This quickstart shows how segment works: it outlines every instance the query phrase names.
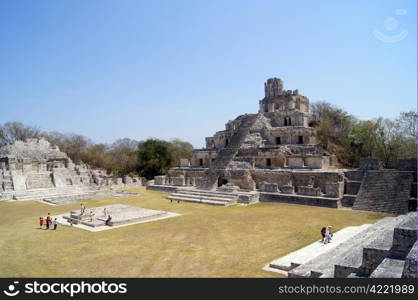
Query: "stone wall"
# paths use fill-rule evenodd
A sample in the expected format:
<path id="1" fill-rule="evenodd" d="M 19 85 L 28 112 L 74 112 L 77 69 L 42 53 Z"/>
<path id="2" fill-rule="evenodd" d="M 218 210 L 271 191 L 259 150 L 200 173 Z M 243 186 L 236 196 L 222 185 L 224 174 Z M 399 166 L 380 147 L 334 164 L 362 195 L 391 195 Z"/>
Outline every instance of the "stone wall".
<path id="1" fill-rule="evenodd" d="M 362 170 L 378 170 L 382 169 L 382 164 L 378 159 L 374 158 L 360 158 L 359 165 L 359 169 Z"/>
<path id="2" fill-rule="evenodd" d="M 342 197 L 344 182 L 343 172 L 336 171 L 334 172 L 312 172 L 314 171 L 297 172 L 278 170 L 263 170 L 257 169 L 251 170 L 251 174 L 256 184 L 256 188 L 259 190 L 264 182 L 271 183 L 277 183 L 279 190 L 282 190 L 284 186 L 295 186 L 293 187 L 308 186 L 311 184 L 311 177 L 313 177 L 313 187 L 319 187 L 323 194 L 328 194 L 332 197 L 336 197 L 338 194 L 338 198 Z"/>
<path id="3" fill-rule="evenodd" d="M 275 193 L 271 193 L 261 192 L 259 197 L 260 202 L 273 202 L 304 205 L 312 206 L 316 206 L 334 208 L 339 208 L 339 199 L 334 199 L 322 197 L 313 197 L 298 195 L 288 195 Z"/>
<path id="4" fill-rule="evenodd" d="M 352 209 L 359 210 L 375 211 L 398 214 L 402 214 L 408 212 L 408 203 L 410 196 L 411 185 L 413 177 L 412 172 L 389 170 L 383 170 L 379 171 L 367 171 L 364 176 L 355 202 Z"/>
<path id="5" fill-rule="evenodd" d="M 417 277 L 417 242 L 415 242 L 405 260 L 404 270 L 403 271 L 402 278 L 412 278 L 416 279 Z"/>

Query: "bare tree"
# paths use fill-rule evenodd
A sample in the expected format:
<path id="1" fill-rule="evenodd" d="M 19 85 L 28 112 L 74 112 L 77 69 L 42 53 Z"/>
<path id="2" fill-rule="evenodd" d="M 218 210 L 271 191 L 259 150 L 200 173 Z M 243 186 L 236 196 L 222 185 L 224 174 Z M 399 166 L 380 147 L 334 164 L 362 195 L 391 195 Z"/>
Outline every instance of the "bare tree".
<path id="1" fill-rule="evenodd" d="M 42 136 L 42 132 L 39 128 L 25 125 L 19 122 L 8 122 L 1 126 L 0 127 L 0 146 L 5 146 L 3 145 L 11 144 L 18 140 L 25 141 L 31 138 L 38 138 Z"/>

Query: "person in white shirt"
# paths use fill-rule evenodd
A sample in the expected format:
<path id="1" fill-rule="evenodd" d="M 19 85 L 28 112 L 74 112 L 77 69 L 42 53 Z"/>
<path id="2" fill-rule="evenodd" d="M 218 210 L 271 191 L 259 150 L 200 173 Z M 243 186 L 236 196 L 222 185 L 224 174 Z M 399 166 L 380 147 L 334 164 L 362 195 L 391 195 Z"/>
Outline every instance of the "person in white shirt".
<path id="1" fill-rule="evenodd" d="M 52 221 L 53 227 L 54 225 L 53 230 L 55 230 L 57 229 L 58 221 L 57 223 L 57 218 L 56 218 Z"/>

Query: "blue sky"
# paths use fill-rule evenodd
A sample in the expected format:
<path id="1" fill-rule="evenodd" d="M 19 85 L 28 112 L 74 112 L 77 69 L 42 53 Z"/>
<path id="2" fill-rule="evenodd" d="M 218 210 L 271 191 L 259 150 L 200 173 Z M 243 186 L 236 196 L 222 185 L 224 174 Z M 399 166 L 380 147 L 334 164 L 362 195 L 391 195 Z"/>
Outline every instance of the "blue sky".
<path id="1" fill-rule="evenodd" d="M 401 112 L 416 109 L 416 11 L 416 1 L 394 0 L 343 1 L 339 0 L 199 1 L 58 0 L 1 0 L 0 5 L 0 123 L 15 120 L 47 130 L 82 134 L 97 142 L 111 142 L 118 138 L 127 137 L 140 140 L 150 137 L 166 139 L 177 137 L 189 141 L 196 147 L 204 146 L 204 137 L 223 129 L 225 123 L 241 114 L 257 112 L 259 100 L 263 97 L 263 82 L 270 77 L 283 78 L 286 89 L 297 89 L 313 101 L 326 100 L 364 120 L 380 116 L 394 118 Z M 384 37 L 400 37 L 404 30 L 408 34 L 401 40 L 391 44 L 375 37 L 373 30 L 379 30 Z"/>

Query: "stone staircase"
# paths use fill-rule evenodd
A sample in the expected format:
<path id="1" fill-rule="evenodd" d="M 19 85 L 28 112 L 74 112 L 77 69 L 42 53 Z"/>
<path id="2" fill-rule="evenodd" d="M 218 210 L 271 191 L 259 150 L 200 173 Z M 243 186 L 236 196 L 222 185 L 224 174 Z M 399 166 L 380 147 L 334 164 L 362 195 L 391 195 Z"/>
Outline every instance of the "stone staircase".
<path id="1" fill-rule="evenodd" d="M 324 250 L 318 251 L 300 264 L 296 263 L 288 267 L 288 276 L 296 278 L 311 277 L 318 278 L 316 277 L 327 278 L 334 277 L 338 278 L 389 277 L 408 277 L 405 273 L 405 261 L 409 254 L 416 240 L 416 212 L 396 217 L 387 217 L 351 236 L 344 241 L 337 244 L 336 246 L 324 248 Z"/>
<path id="2" fill-rule="evenodd" d="M 28 189 L 52 188 L 54 187 L 54 186 L 50 172 L 46 172 L 44 173 L 39 173 L 27 174 L 26 184 Z"/>
<path id="3" fill-rule="evenodd" d="M 52 199 L 55 197 L 66 197 L 84 195 L 95 193 L 90 188 L 86 187 L 82 187 L 68 186 L 70 187 L 54 188 L 42 188 L 30 190 L 22 191 L 18 191 L 8 192 L 2 193 L 2 198 L 5 199 L 21 201 L 41 201 L 45 199 Z"/>
<path id="4" fill-rule="evenodd" d="M 402 214 L 408 212 L 408 204 L 411 192 L 411 186 L 413 179 L 412 173 L 410 172 L 391 170 L 370 171 L 370 170 L 365 173 L 355 201 L 353 207 L 354 210 L 361 210 L 376 211 L 397 214 Z"/>
<path id="5" fill-rule="evenodd" d="M 250 134 L 250 130 L 253 125 L 257 119 L 258 115 L 256 114 L 251 114 L 249 115 L 245 115 L 239 127 L 232 137 L 228 145 L 224 148 L 219 151 L 215 160 L 212 164 L 210 168 L 206 170 L 202 180 L 198 184 L 198 188 L 206 190 L 212 190 L 216 187 L 218 179 L 221 173 L 220 170 L 225 169 L 228 164 L 232 161 L 237 154 L 240 146 L 244 141 L 248 134 Z"/>
<path id="6" fill-rule="evenodd" d="M 341 203 L 343 207 L 352 207 L 357 197 L 358 192 L 360 188 L 362 180 L 364 176 L 365 171 L 363 170 L 352 170 L 348 171 L 345 171 L 344 174 L 346 178 L 345 183 L 344 194 Z"/>
<path id="7" fill-rule="evenodd" d="M 207 204 L 214 205 L 227 206 L 232 204 L 236 204 L 238 200 L 238 195 L 231 193 L 214 191 L 198 190 L 179 189 L 166 198 L 167 199 L 180 202 L 181 201 Z"/>
<path id="8" fill-rule="evenodd" d="M 299 266 L 304 264 L 318 256 L 326 254 L 327 252 L 336 247 L 342 243 L 348 240 L 357 234 L 361 233 L 371 226 L 371 224 L 365 224 L 360 226 L 350 226 L 342 229 L 337 232 L 333 235 L 332 242 L 328 244 L 324 244 L 319 240 L 316 242 L 271 262 L 266 269 L 266 270 L 275 272 L 277 270 L 283 272 L 287 272 Z"/>

